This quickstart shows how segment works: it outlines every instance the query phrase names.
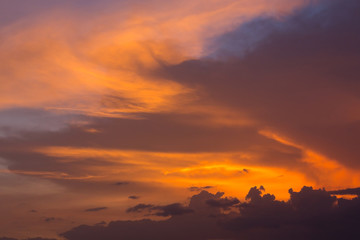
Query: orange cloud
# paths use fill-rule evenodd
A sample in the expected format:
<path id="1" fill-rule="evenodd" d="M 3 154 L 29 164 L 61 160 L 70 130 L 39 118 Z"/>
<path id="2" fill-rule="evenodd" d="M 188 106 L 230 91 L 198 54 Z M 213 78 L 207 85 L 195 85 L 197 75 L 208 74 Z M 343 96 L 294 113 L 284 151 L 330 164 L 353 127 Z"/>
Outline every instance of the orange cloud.
<path id="1" fill-rule="evenodd" d="M 259 185 L 266 183 L 271 191 L 277 193 L 280 198 L 286 198 L 288 194 L 287 191 L 290 187 L 302 187 L 305 183 L 310 185 L 314 183 L 311 179 L 308 179 L 304 173 L 279 167 L 262 166 L 253 162 L 258 157 L 253 154 L 237 152 L 225 153 L 171 153 L 117 150 L 107 149 L 77 148 L 69 147 L 48 147 L 37 149 L 36 151 L 49 156 L 58 158 L 63 163 L 83 161 L 90 158 L 96 159 L 100 159 L 105 162 L 110 162 L 110 165 L 104 164 L 103 166 L 87 164 L 81 164 L 82 170 L 95 177 L 97 181 L 112 181 L 114 182 L 123 180 L 145 182 L 153 182 L 177 188 L 185 188 L 195 185 L 213 185 L 232 194 L 245 193 L 250 186 Z M 63 175 L 64 178 L 72 178 L 76 179 L 76 176 Z"/>
<path id="2" fill-rule="evenodd" d="M 0 95 L 0 108 L 23 107 L 36 108 L 96 116 L 127 117 L 134 113 L 171 111 L 177 104 L 193 100 L 188 94 L 194 94 L 193 90 L 172 81 L 164 79 L 154 79 L 145 75 L 146 70 L 153 69 L 164 63 L 177 63 L 204 54 L 204 43 L 210 38 L 230 30 L 247 19 L 269 11 L 269 3 L 263 0 L 252 1 L 184 1 L 174 3 L 166 3 L 163 11 L 158 11 L 158 4 L 164 4 L 164 1 L 156 1 L 152 7 L 140 4 L 128 9 L 122 9 L 117 6 L 103 14 L 97 14 L 89 21 L 83 13 L 65 8 L 16 22 L 0 29 L 2 37 L 0 63 L 1 82 Z M 281 12 L 287 12 L 305 1 L 271 1 L 272 8 L 270 13 L 275 15 Z"/>
<path id="3" fill-rule="evenodd" d="M 332 189 L 345 188 L 349 187 L 349 188 L 358 186 L 360 183 L 359 170 L 349 168 L 343 165 L 338 161 L 329 158 L 308 148 L 296 143 L 293 141 L 276 133 L 267 130 L 263 130 L 258 132 L 262 135 L 275 140 L 283 144 L 296 147 L 303 151 L 303 156 L 302 161 L 309 164 L 309 175 L 311 175 L 314 182 L 313 184 L 318 187 L 326 187 L 330 190 Z"/>

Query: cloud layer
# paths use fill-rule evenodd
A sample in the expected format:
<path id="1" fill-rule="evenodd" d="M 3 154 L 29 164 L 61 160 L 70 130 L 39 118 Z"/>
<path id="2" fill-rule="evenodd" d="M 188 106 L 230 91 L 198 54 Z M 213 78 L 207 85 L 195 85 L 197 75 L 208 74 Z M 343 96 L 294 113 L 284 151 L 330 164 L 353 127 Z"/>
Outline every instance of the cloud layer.
<path id="1" fill-rule="evenodd" d="M 289 189 L 290 199 L 286 202 L 276 200 L 273 194 L 263 194 L 264 188 L 252 187 L 248 193 L 246 202 L 233 201 L 229 204 L 229 198 L 223 198 L 223 193 L 212 194 L 204 191 L 192 197 L 188 207 L 191 211 L 182 212 L 177 211 L 169 212 L 171 218 L 161 221 L 144 220 L 132 221 L 119 221 L 111 222 L 106 226 L 79 226 L 61 235 L 70 240 L 75 239 L 79 240 L 86 239 L 93 240 L 106 238 L 110 239 L 147 239 L 151 238 L 164 239 L 241 239 L 335 239 L 345 237 L 350 238 L 355 236 L 357 232 L 356 227 L 360 220 L 359 216 L 360 206 L 359 197 L 351 200 L 339 199 L 322 189 L 314 189 L 310 187 L 303 187 L 299 193 Z M 128 210 L 130 212 L 147 209 L 180 209 L 180 204 L 171 204 L 165 207 L 142 204 Z M 230 205 L 233 210 L 229 213 L 224 213 L 222 209 L 227 209 Z M 221 204 L 212 204 L 216 202 Z"/>
<path id="2" fill-rule="evenodd" d="M 0 232 L 19 238 L 26 238 L 37 233 L 50 238 L 60 232 L 70 239 L 93 239 L 137 236 L 141 240 L 150 235 L 174 239 L 172 231 L 179 232 L 178 239 L 238 239 L 260 239 L 264 236 L 283 239 L 328 238 L 351 235 L 357 222 L 358 200 L 344 200 L 336 197 L 351 198 L 358 195 L 360 182 L 359 143 L 360 130 L 359 69 L 360 58 L 359 0 L 304 1 L 269 0 L 133 1 L 96 0 L 56 1 L 34 0 L 31 4 L 6 0 L 0 2 L 0 210 L 8 217 L 0 217 Z M 290 186 L 290 201 L 277 201 L 274 195 L 264 193 L 264 188 L 252 188 L 246 196 L 248 187 L 263 184 L 280 199 L 286 200 Z M 305 188 L 297 192 L 304 185 L 320 188 L 325 186 L 328 191 Z M 206 192 L 201 190 L 227 192 L 228 196 Z M 180 201 L 195 193 L 189 204 Z M 135 221 L 145 214 L 152 219 Z M 108 226 L 102 222 L 113 220 Z M 86 225 L 66 231 L 81 224 Z M 169 219 L 156 222 L 164 217 Z M 140 226 L 144 231 L 136 231 Z"/>

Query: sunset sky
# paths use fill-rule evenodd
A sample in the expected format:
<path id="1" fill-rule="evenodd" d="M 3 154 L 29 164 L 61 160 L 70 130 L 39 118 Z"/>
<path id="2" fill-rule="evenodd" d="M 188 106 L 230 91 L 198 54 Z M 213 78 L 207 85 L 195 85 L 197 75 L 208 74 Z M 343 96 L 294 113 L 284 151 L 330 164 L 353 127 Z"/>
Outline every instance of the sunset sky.
<path id="1" fill-rule="evenodd" d="M 352 0 L 0 0 L 0 239 L 63 239 L 67 240 L 176 239 L 182 240 L 231 239 L 261 239 L 267 230 L 265 221 L 277 222 L 281 230 L 271 232 L 267 239 L 293 239 L 289 232 L 310 233 L 322 234 L 321 229 L 299 225 L 282 228 L 288 217 L 301 208 L 302 200 L 329 207 L 318 212 L 317 217 L 330 214 L 350 228 L 355 223 L 360 224 L 359 216 L 350 221 L 342 208 L 347 204 L 360 213 L 360 107 L 360 1 Z M 145 238 L 130 231 L 121 237 L 118 233 L 132 229 L 149 234 Z M 199 220 L 191 228 L 185 224 L 190 215 Z M 312 220 L 309 209 L 320 209 L 312 205 L 301 212 Z M 251 204 L 259 211 L 247 209 Z M 276 221 L 269 216 L 281 216 Z M 250 225 L 262 231 L 253 231 Z M 268 213 L 265 217 L 257 212 Z M 205 216 L 214 216 L 215 221 Z M 172 233 L 160 230 L 171 229 Z"/>

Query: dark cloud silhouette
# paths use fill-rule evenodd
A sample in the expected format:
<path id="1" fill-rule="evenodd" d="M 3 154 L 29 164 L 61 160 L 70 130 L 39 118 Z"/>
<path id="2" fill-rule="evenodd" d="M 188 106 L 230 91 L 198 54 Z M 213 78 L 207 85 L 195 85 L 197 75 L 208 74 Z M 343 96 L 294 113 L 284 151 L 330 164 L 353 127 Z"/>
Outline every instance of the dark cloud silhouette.
<path id="1" fill-rule="evenodd" d="M 149 204 L 140 204 L 127 211 L 146 214 L 150 213 L 157 216 L 170 217 L 165 220 L 158 221 L 147 219 L 132 221 L 114 221 L 107 224 L 103 222 L 92 226 L 82 225 L 61 234 L 67 240 L 134 239 L 138 240 L 153 239 L 200 240 L 213 239 L 254 240 L 267 239 L 271 240 L 302 239 L 355 239 L 358 234 L 357 227 L 360 223 L 360 201 L 359 197 L 349 200 L 335 197 L 324 189 L 316 189 L 304 186 L 299 192 L 289 189 L 290 199 L 287 201 L 278 201 L 273 194 L 265 193 L 265 187 L 254 187 L 249 190 L 246 201 L 241 203 L 235 198 L 223 197 L 224 193 L 220 192 L 213 194 L 203 191 L 191 197 L 189 204 L 186 206 L 176 203 L 163 206 L 157 206 Z M 225 213 L 221 210 L 230 206 L 235 207 L 239 210 Z"/>
<path id="2" fill-rule="evenodd" d="M 219 48 L 217 54 L 223 54 L 220 58 L 194 60 L 173 66 L 167 66 L 158 72 L 159 75 L 193 86 L 201 86 L 207 101 L 218 103 L 244 113 L 257 121 L 259 128 L 265 128 L 285 136 L 303 146 L 317 151 L 350 167 L 360 168 L 358 142 L 360 142 L 359 103 L 360 84 L 358 80 L 360 75 L 360 29 L 359 20 L 360 2 L 356 0 L 330 0 L 326 1 L 317 1 L 289 16 L 278 18 L 262 17 L 240 27 L 214 41 Z M 243 36 L 247 36 L 249 30 L 257 29 L 254 43 L 243 44 Z M 261 33 L 265 28 L 266 34 Z"/>
<path id="3" fill-rule="evenodd" d="M 109 208 L 107 207 L 96 207 L 98 208 L 92 208 L 84 210 L 87 212 L 95 212 L 105 210 Z"/>
<path id="4" fill-rule="evenodd" d="M 168 216 L 183 215 L 183 214 L 192 213 L 193 211 L 193 210 L 178 203 L 173 203 L 175 204 L 172 204 L 164 206 L 156 206 L 151 209 L 156 210 L 160 212 L 157 212 L 153 215 L 166 217 Z"/>
<path id="5" fill-rule="evenodd" d="M 182 215 L 184 214 L 193 212 L 193 210 L 178 203 L 162 206 L 156 206 L 149 204 L 139 204 L 133 207 L 129 208 L 125 211 L 129 213 L 134 212 L 138 212 L 147 211 L 153 215 L 165 217 L 177 215 Z"/>
<path id="6" fill-rule="evenodd" d="M 350 188 L 346 189 L 333 191 L 327 191 L 331 194 L 342 195 L 358 195 L 359 197 L 360 193 L 360 188 Z"/>
<path id="7" fill-rule="evenodd" d="M 123 182 L 118 182 L 114 184 L 118 186 L 119 186 L 131 184 L 130 183 L 125 181 Z"/>
<path id="8" fill-rule="evenodd" d="M 132 195 L 127 198 L 135 200 L 140 198 L 140 196 L 138 196 Z"/>
<path id="9" fill-rule="evenodd" d="M 278 201 L 273 197 L 264 196 L 254 194 L 255 199 L 251 198 L 250 202 L 243 204 L 240 208 L 241 216 L 231 220 L 222 226 L 235 231 L 245 232 L 255 237 L 251 239 L 259 239 L 267 233 L 267 239 L 337 239 L 342 236 L 353 237 L 357 234 L 355 226 L 359 223 L 360 218 L 355 216 L 360 211 L 359 198 L 352 200 L 337 199 L 323 189 L 314 190 L 312 187 L 303 187 L 300 192 L 295 192 L 290 189 L 290 199 L 288 202 Z"/>
<path id="10" fill-rule="evenodd" d="M 167 239 L 182 240 L 187 239 L 191 240 L 210 239 L 220 239 L 224 236 L 231 236 L 221 229 L 217 223 L 217 218 L 208 216 L 211 214 L 220 214 L 220 209 L 209 206 L 206 201 L 210 199 L 219 199 L 224 193 L 213 194 L 204 191 L 192 197 L 188 206 L 183 206 L 177 203 L 164 206 L 156 206 L 148 204 L 144 204 L 138 205 L 131 209 L 130 212 L 144 211 L 147 216 L 148 209 L 155 208 L 153 211 L 161 210 L 159 216 L 172 216 L 165 221 L 155 221 L 147 219 L 135 221 L 121 221 L 111 222 L 106 226 L 90 226 L 82 225 L 62 234 L 66 239 L 75 239 L 79 240 L 84 239 L 90 240 L 99 239 L 106 239 L 110 240 L 121 239 Z"/>
<path id="11" fill-rule="evenodd" d="M 227 210 L 236 205 L 240 203 L 240 201 L 236 198 L 230 198 L 226 197 L 222 199 L 210 199 L 206 201 L 207 204 L 213 207 L 216 207 L 221 208 L 225 210 Z"/>
<path id="12" fill-rule="evenodd" d="M 298 192 L 289 189 L 290 199 L 287 201 L 278 201 L 273 194 L 265 194 L 264 188 L 252 187 L 248 193 L 246 202 L 240 203 L 233 198 L 223 197 L 223 193 L 212 194 L 204 191 L 192 197 L 188 206 L 182 206 L 176 203 L 161 207 L 143 204 L 131 210 L 136 212 L 145 210 L 160 209 L 165 213 L 157 216 L 171 216 L 168 220 L 156 221 L 147 219 L 135 221 L 120 221 L 112 222 L 105 226 L 90 226 L 82 225 L 62 234 L 67 239 L 71 240 L 75 239 L 79 240 L 86 239 L 90 240 L 101 239 L 147 239 L 151 238 L 158 239 L 217 239 L 243 239 L 247 240 L 274 239 L 338 239 L 342 236 L 349 238 L 357 235 L 357 226 L 360 222 L 360 199 L 356 198 L 352 200 L 338 199 L 324 189 L 315 189 L 305 186 Z M 219 210 L 223 207 L 235 206 L 239 209 L 239 213 L 233 211 L 225 214 Z M 179 212 L 183 213 L 183 209 L 192 209 L 186 214 L 174 214 Z"/>
<path id="13" fill-rule="evenodd" d="M 212 186 L 205 186 L 201 187 L 191 186 L 193 187 L 189 187 L 188 190 L 191 191 L 200 191 L 210 189 L 214 187 Z"/>
<path id="14" fill-rule="evenodd" d="M 142 212 L 143 210 L 147 210 L 151 211 L 149 210 L 154 207 L 154 205 L 148 204 L 141 204 L 143 203 L 139 204 L 133 207 L 127 209 L 126 212 L 130 213 L 133 212 Z"/>

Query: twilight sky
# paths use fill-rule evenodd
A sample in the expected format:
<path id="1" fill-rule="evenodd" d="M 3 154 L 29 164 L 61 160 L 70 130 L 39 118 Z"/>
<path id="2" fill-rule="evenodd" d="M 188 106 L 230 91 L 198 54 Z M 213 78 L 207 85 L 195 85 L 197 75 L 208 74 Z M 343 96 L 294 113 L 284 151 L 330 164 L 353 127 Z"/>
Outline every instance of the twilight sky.
<path id="1" fill-rule="evenodd" d="M 173 239 L 185 240 L 230 239 L 328 239 L 350 237 L 360 220 L 360 147 L 360 2 L 356 0 L 180 0 L 0 0 L 0 239 L 62 239 L 66 240 Z"/>

